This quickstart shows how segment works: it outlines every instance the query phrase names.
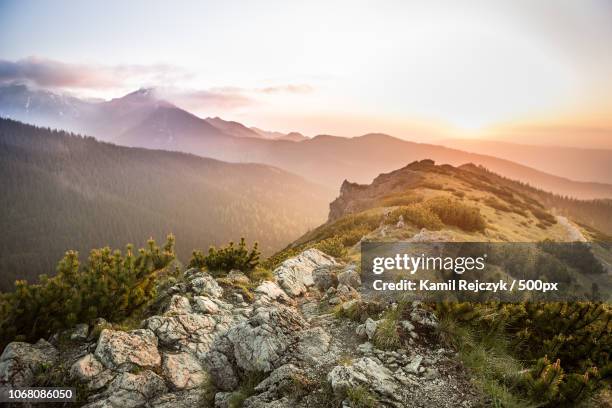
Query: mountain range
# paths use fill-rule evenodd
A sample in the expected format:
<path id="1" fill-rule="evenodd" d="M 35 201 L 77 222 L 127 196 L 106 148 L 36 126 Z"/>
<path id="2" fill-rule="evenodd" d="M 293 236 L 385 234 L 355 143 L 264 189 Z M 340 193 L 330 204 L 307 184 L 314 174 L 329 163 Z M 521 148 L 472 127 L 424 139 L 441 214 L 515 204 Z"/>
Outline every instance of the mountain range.
<path id="1" fill-rule="evenodd" d="M 121 145 L 184 152 L 231 162 L 251 162 L 272 165 L 297 174 L 313 182 L 336 189 L 345 178 L 362 183 L 369 182 L 380 173 L 399 168 L 412 161 L 428 158 L 440 163 L 459 165 L 471 162 L 485 167 L 503 176 L 521 181 L 554 193 L 583 199 L 612 198 L 609 167 L 609 152 L 591 155 L 579 149 L 565 148 L 562 156 L 555 156 L 557 150 L 544 147 L 523 159 L 519 153 L 506 157 L 503 149 L 472 153 L 439 145 L 416 143 L 387 135 L 374 133 L 351 138 L 323 135 L 307 138 L 297 133 L 282 134 L 248 127 L 238 122 L 227 121 L 217 117 L 203 119 L 169 102 L 157 97 L 154 89 L 143 89 L 109 101 L 87 101 L 69 96 L 58 95 L 47 91 L 33 90 L 23 85 L 13 85 L 0 88 L 0 115 L 31 123 L 79 132 Z"/>
<path id="2" fill-rule="evenodd" d="M 40 274 L 54 274 L 54 267 L 67 249 L 79 250 L 84 260 L 89 248 L 108 246 L 119 248 L 129 241 L 138 246 L 144 244 L 143 240 L 153 236 L 159 243 L 169 232 L 177 235 L 177 250 L 182 259 L 189 259 L 192 250 L 197 248 L 207 250 L 210 245 L 219 245 L 245 237 L 249 242 L 258 241 L 263 254 L 271 254 L 325 219 L 329 203 L 334 195 L 332 191 L 277 168 L 262 164 L 228 163 L 184 153 L 123 147 L 64 132 L 35 127 L 7 119 L 0 119 L 0 207 L 0 227 L 3 232 L 0 242 L 0 292 L 11 289 L 14 279 L 33 279 Z"/>

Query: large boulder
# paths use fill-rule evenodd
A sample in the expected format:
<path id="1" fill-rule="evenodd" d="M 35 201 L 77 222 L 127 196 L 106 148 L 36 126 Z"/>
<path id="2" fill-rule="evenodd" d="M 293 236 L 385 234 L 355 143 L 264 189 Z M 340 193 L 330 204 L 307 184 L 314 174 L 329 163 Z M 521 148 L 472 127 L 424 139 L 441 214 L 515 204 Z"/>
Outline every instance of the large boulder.
<path id="1" fill-rule="evenodd" d="M 0 385 L 7 385 L 17 387 L 25 387 L 31 385 L 35 375 L 40 369 L 55 364 L 58 357 L 58 351 L 51 344 L 41 338 L 36 344 L 31 344 L 23 342 L 13 342 L 8 344 L 0 357 Z"/>
<path id="2" fill-rule="evenodd" d="M 297 256 L 286 260 L 273 271 L 280 286 L 284 289 L 287 294 L 293 297 L 298 296 L 306 292 L 308 287 L 314 285 L 313 272 L 316 268 L 326 266 L 335 266 L 339 264 L 331 257 L 316 249 L 312 248 L 303 252 Z"/>
<path id="3" fill-rule="evenodd" d="M 237 385 L 236 372 L 252 371 L 269 372 L 283 364 L 283 359 L 287 351 L 298 342 L 301 332 L 308 328 L 308 324 L 295 309 L 278 304 L 272 304 L 258 307 L 249 319 L 232 327 L 223 335 L 217 338 L 213 344 L 211 351 L 206 355 L 205 360 L 213 381 L 218 388 L 224 391 L 229 391 Z"/>
<path id="4" fill-rule="evenodd" d="M 180 353 L 165 353 L 162 365 L 163 375 L 174 389 L 179 390 L 190 389 L 198 387 L 205 383 L 208 378 L 208 374 L 203 368 L 199 360 L 189 353 L 182 352 Z"/>
<path id="5" fill-rule="evenodd" d="M 290 307 L 279 306 L 263 307 L 256 310 L 253 316 L 248 321 L 234 327 L 227 332 L 227 337 L 233 345 L 234 357 L 239 368 L 248 371 L 254 371 L 269 372 L 279 364 L 284 352 L 296 341 L 300 331 L 306 328 L 307 324 L 300 314 Z"/>
<path id="6" fill-rule="evenodd" d="M 127 332 L 104 329 L 100 335 L 94 355 L 105 367 L 113 369 L 121 369 L 124 367 L 128 369 L 135 365 L 142 367 L 156 367 L 160 365 L 161 361 L 161 357 L 157 348 L 158 342 L 157 338 L 151 330 L 145 329 L 140 329 Z"/>
<path id="7" fill-rule="evenodd" d="M 327 379 L 336 395 L 344 397 L 348 389 L 354 388 L 360 386 L 373 391 L 385 397 L 392 398 L 396 398 L 397 384 L 394 380 L 392 371 L 368 357 L 363 357 L 356 361 L 350 365 L 340 365 L 333 368 L 328 374 Z"/>
<path id="8" fill-rule="evenodd" d="M 144 327 L 152 331 L 158 338 L 162 345 L 173 350 L 180 350 L 190 352 L 201 358 L 208 352 L 215 337 L 226 331 L 233 322 L 233 317 L 231 313 L 218 313 L 213 315 L 205 314 L 190 313 L 170 316 L 153 316 L 147 319 L 143 323 Z"/>

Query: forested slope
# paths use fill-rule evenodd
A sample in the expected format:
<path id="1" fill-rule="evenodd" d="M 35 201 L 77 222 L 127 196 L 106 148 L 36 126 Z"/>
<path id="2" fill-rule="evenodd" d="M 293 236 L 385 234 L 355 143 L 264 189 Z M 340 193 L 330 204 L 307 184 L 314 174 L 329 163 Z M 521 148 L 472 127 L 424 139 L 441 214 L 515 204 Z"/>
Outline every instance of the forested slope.
<path id="1" fill-rule="evenodd" d="M 270 166 L 251 164 L 233 164 L 186 154 L 124 147 L 99 142 L 92 138 L 25 125 L 11 120 L 0 119 L 0 205 L 2 209 L 0 217 L 0 290 L 8 290 L 15 279 L 31 279 L 42 273 L 53 273 L 54 266 L 67 249 L 76 249 L 83 253 L 91 248 L 109 245 L 117 248 L 130 241 L 139 246 L 149 236 L 161 241 L 170 231 L 177 235 L 177 251 L 180 259 L 186 259 L 194 248 L 207 249 L 209 245 L 224 243 L 244 236 L 249 241 L 258 240 L 264 253 L 280 248 L 325 218 L 332 193 L 299 177 Z"/>

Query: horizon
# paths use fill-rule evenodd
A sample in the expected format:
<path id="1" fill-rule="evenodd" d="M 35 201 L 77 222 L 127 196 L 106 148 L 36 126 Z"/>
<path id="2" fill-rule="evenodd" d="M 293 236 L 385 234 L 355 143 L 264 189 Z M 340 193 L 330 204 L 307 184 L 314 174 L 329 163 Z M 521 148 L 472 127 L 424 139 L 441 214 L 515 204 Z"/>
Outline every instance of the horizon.
<path id="1" fill-rule="evenodd" d="M 577 5 L 570 2 L 522 3 L 511 4 L 471 2 L 466 8 L 442 1 L 429 4 L 387 3 L 383 8 L 364 3 L 356 7 L 341 3 L 291 6 L 271 1 L 256 6 L 241 1 L 239 7 L 209 3 L 187 3 L 180 11 L 160 2 L 90 5 L 68 2 L 56 5 L 5 1 L 1 3 L 0 84 L 20 83 L 83 98 L 115 98 L 142 87 L 155 87 L 163 98 L 201 117 L 219 117 L 267 130 L 344 136 L 383 133 L 404 139 L 432 143 L 449 138 L 515 141 L 520 144 L 552 145 L 612 149 L 612 99 L 612 57 L 606 50 L 605 38 L 612 39 L 612 6 L 595 0 Z M 58 23 L 66 29 L 53 30 Z"/>

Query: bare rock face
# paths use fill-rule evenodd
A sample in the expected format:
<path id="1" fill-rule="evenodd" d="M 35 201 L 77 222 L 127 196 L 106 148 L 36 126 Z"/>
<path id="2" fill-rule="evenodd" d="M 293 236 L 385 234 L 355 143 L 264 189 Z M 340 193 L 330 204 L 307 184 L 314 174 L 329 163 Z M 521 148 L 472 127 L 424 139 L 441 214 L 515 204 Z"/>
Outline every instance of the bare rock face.
<path id="1" fill-rule="evenodd" d="M 168 353 L 164 355 L 162 367 L 164 376 L 170 383 L 173 388 L 179 390 L 196 388 L 202 385 L 208 379 L 208 375 L 199 361 L 192 354 L 181 352 L 183 353 Z"/>
<path id="2" fill-rule="evenodd" d="M 176 294 L 171 297 L 170 302 L 165 314 L 171 315 L 174 314 L 184 314 L 191 313 L 192 309 L 188 298 Z"/>
<path id="3" fill-rule="evenodd" d="M 363 357 L 356 361 L 352 364 L 347 366 L 340 365 L 333 368 L 328 374 L 327 379 L 336 395 L 340 396 L 344 396 L 349 388 L 353 388 L 359 386 L 363 386 L 376 392 L 382 396 L 387 397 L 394 398 L 396 394 L 397 384 L 393 377 L 393 373 L 387 368 L 368 357 Z"/>
<path id="4" fill-rule="evenodd" d="M 140 329 L 127 332 L 104 329 L 100 335 L 95 352 L 96 357 L 105 367 L 113 369 L 120 369 L 125 364 L 129 365 L 134 364 L 141 367 L 155 367 L 160 365 L 161 361 L 161 357 L 157 349 L 158 342 L 157 338 L 151 330 L 145 329 Z"/>
<path id="5" fill-rule="evenodd" d="M 31 344 L 23 342 L 13 342 L 8 344 L 0 357 L 0 385 L 10 385 L 16 387 L 24 387 L 32 384 L 35 374 L 44 366 L 52 366 L 57 360 L 58 356 L 58 352 L 51 344 L 41 338 L 36 344 Z"/>
<path id="6" fill-rule="evenodd" d="M 76 361 L 72 366 L 70 372 L 71 377 L 79 380 L 84 382 L 89 381 L 100 374 L 105 368 L 99 360 L 92 354 L 88 354 Z"/>
<path id="7" fill-rule="evenodd" d="M 292 346 L 297 343 L 301 332 L 307 328 L 307 323 L 295 309 L 278 304 L 258 307 L 249 320 L 236 325 L 231 328 L 222 336 L 215 340 L 212 349 L 205 358 L 208 367 L 213 381 L 218 388 L 227 391 L 233 389 L 237 383 L 236 372 L 249 371 L 269 372 L 282 364 L 282 359 Z"/>
<path id="8" fill-rule="evenodd" d="M 297 256 L 286 260 L 279 266 L 275 269 L 274 273 L 281 288 L 289 295 L 293 297 L 299 296 L 307 291 L 307 288 L 314 285 L 313 272 L 316 268 L 324 266 L 335 266 L 339 264 L 331 257 L 316 249 L 312 248 L 303 252 Z"/>
<path id="9" fill-rule="evenodd" d="M 102 395 L 104 398 L 85 406 L 88 408 L 121 408 L 126 407 L 130 408 L 143 406 L 168 391 L 163 379 L 149 369 L 137 374 L 133 374 L 128 372 L 120 373 L 110 384 L 107 389 Z"/>
<path id="10" fill-rule="evenodd" d="M 259 295 L 259 300 L 263 303 L 269 303 L 275 301 L 288 305 L 293 303 L 292 299 L 274 282 L 270 281 L 263 281 L 255 290 L 256 295 Z"/>
<path id="11" fill-rule="evenodd" d="M 322 327 L 314 327 L 309 329 L 302 331 L 300 335 L 296 350 L 296 356 L 301 360 L 313 365 L 319 365 L 326 361 L 327 357 L 334 358 L 334 356 L 329 354 L 328 351 L 330 347 L 331 337 Z"/>

